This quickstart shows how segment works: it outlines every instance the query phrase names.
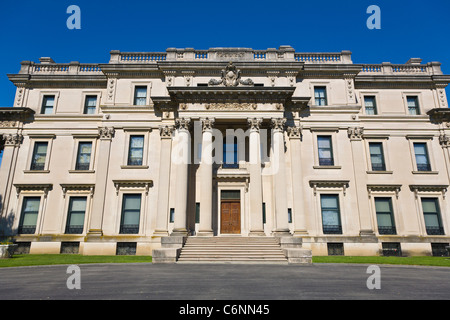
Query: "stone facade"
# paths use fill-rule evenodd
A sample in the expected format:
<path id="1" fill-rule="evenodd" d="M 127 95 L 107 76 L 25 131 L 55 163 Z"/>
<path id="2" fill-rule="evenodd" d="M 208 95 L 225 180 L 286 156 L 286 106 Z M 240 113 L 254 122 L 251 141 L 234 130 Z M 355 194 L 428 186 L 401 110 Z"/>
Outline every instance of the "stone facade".
<path id="1" fill-rule="evenodd" d="M 41 58 L 39 63 L 24 61 L 18 74 L 7 75 L 17 87 L 14 107 L 1 109 L 0 128 L 4 152 L 0 175 L 2 234 L 14 236 L 20 248 L 31 253 L 59 253 L 74 250 L 82 254 L 126 254 L 151 255 L 153 249 L 161 248 L 161 238 L 168 236 L 261 236 L 298 237 L 313 254 L 377 255 L 400 250 L 403 255 L 429 255 L 450 242 L 450 207 L 447 196 L 450 176 L 450 119 L 445 91 L 450 76 L 443 75 L 438 62 L 422 63 L 421 59 L 410 59 L 405 65 L 352 63 L 350 52 L 330 53 L 298 53 L 288 45 L 277 49 L 221 48 L 202 50 L 170 48 L 160 53 L 125 53 L 113 50 L 108 64 L 55 63 L 51 58 Z"/>

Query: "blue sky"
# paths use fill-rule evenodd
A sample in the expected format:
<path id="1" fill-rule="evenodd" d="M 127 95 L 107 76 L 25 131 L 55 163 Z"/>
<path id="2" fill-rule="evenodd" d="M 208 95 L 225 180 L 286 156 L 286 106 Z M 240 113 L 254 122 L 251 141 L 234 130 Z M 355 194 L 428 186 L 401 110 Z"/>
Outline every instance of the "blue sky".
<path id="1" fill-rule="evenodd" d="M 23 60 L 38 61 L 39 57 L 48 56 L 61 63 L 76 61 L 83 63 L 108 63 L 110 50 L 133 51 L 164 51 L 169 47 L 205 49 L 212 47 L 247 47 L 256 49 L 277 48 L 281 45 L 290 45 L 300 52 L 338 52 L 342 50 L 352 50 L 354 63 L 379 63 L 383 62 L 404 63 L 411 57 L 421 57 L 423 62 L 440 61 L 445 74 L 450 74 L 450 43 L 449 39 L 450 23 L 450 0 L 419 1 L 415 0 L 359 0 L 284 1 L 246 0 L 215 1 L 211 0 L 180 1 L 176 0 L 140 1 L 133 0 L 121 1 L 75 0 L 69 1 L 23 0 L 19 1 L 2 1 L 0 12 L 0 39 L 2 46 L 0 53 L 0 106 L 13 106 L 15 88 L 9 81 L 6 74 L 17 73 Z M 65 24 L 70 15 L 65 12 L 70 5 L 78 5 L 81 10 L 81 30 L 69 30 Z M 381 30 L 369 30 L 365 24 L 370 15 L 365 12 L 370 5 L 378 5 L 381 10 Z"/>

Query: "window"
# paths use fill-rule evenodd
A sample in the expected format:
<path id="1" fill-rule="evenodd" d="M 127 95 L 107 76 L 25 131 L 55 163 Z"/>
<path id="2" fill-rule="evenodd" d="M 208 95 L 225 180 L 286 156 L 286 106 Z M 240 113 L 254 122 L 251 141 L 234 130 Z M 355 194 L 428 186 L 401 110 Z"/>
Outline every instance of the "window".
<path id="1" fill-rule="evenodd" d="M 130 165 L 138 166 L 142 166 L 143 164 L 144 142 L 144 136 L 131 136 L 130 139 L 129 151 L 127 164 Z"/>
<path id="2" fill-rule="evenodd" d="M 417 170 L 418 171 L 431 171 L 431 166 L 429 160 L 426 143 L 414 143 L 414 151 L 416 160 Z"/>
<path id="3" fill-rule="evenodd" d="M 431 243 L 432 252 L 432 256 L 444 256 L 448 257 L 449 255 L 449 253 L 446 247 L 449 246 L 449 243 Z"/>
<path id="4" fill-rule="evenodd" d="M 223 168 L 237 168 L 239 167 L 238 160 L 238 147 L 237 138 L 234 138 L 233 143 L 226 143 L 228 142 L 225 136 L 223 146 Z"/>
<path id="5" fill-rule="evenodd" d="M 317 137 L 318 141 L 318 147 L 319 165 L 322 166 L 333 166 L 334 164 L 332 145 L 332 140 L 331 136 L 319 136 Z"/>
<path id="6" fill-rule="evenodd" d="M 42 107 L 41 110 L 41 114 L 53 114 L 53 110 L 55 101 L 55 96 L 47 95 L 43 97 Z"/>
<path id="7" fill-rule="evenodd" d="M 69 203 L 68 214 L 65 233 L 68 234 L 83 234 L 85 216 L 87 199 L 86 197 L 71 197 Z"/>
<path id="8" fill-rule="evenodd" d="M 396 230 L 395 225 L 392 208 L 392 198 L 383 198 L 375 198 L 375 205 L 378 228 L 379 234 L 396 234 Z"/>
<path id="9" fill-rule="evenodd" d="M 196 203 L 195 206 L 195 223 L 200 223 L 200 203 Z"/>
<path id="10" fill-rule="evenodd" d="M 91 155 L 92 147 L 92 142 L 80 142 L 78 147 L 78 151 L 75 170 L 89 170 L 90 168 Z"/>
<path id="11" fill-rule="evenodd" d="M 117 242 L 116 251 L 116 255 L 136 255 L 137 243 L 135 242 Z"/>
<path id="12" fill-rule="evenodd" d="M 46 157 L 48 145 L 48 142 L 35 142 L 30 170 L 44 170 L 45 168 Z"/>
<path id="13" fill-rule="evenodd" d="M 418 97 L 416 96 L 407 96 L 407 101 L 408 111 L 410 115 L 418 115 L 420 114 L 418 101 Z"/>
<path id="14" fill-rule="evenodd" d="M 20 222 L 18 232 L 20 234 L 34 234 L 36 230 L 37 220 L 39 211 L 40 203 L 40 197 L 23 197 L 23 203 Z"/>
<path id="15" fill-rule="evenodd" d="M 174 223 L 175 215 L 175 210 L 174 208 L 170 208 L 170 223 Z"/>
<path id="16" fill-rule="evenodd" d="M 314 89 L 315 105 L 318 106 L 326 106 L 327 104 L 327 98 L 326 91 L 326 87 L 322 86 L 318 87 L 315 87 Z"/>
<path id="17" fill-rule="evenodd" d="M 328 254 L 329 256 L 338 255 L 344 255 L 344 248 L 343 243 L 327 243 Z"/>
<path id="18" fill-rule="evenodd" d="M 321 204 L 323 231 L 324 234 L 342 234 L 342 229 L 340 219 L 339 202 L 338 195 L 326 195 L 322 194 L 320 200 Z"/>
<path id="19" fill-rule="evenodd" d="M 97 102 L 97 96 L 86 96 L 85 100 L 84 113 L 85 114 L 95 114 L 96 110 Z"/>
<path id="20" fill-rule="evenodd" d="M 383 146 L 381 142 L 374 142 L 369 144 L 370 157 L 371 161 L 372 171 L 385 171 L 386 169 L 384 158 L 383 150 Z"/>
<path id="21" fill-rule="evenodd" d="M 367 115 L 377 115 L 376 97 L 374 96 L 366 96 L 364 97 L 365 105 L 365 111 Z"/>
<path id="22" fill-rule="evenodd" d="M 441 220 L 439 206 L 437 198 L 423 198 L 421 199 L 426 231 L 428 235 L 444 235 L 444 231 Z"/>
<path id="23" fill-rule="evenodd" d="M 79 250 L 80 242 L 61 242 L 61 246 L 60 251 L 61 254 L 79 254 Z"/>
<path id="24" fill-rule="evenodd" d="M 120 229 L 120 234 L 135 234 L 139 233 L 140 210 L 141 208 L 141 194 L 124 194 L 123 196 L 122 213 Z"/>
<path id="25" fill-rule="evenodd" d="M 139 106 L 148 104 L 147 103 L 147 86 L 137 86 L 135 87 L 134 100 L 134 105 L 138 105 Z"/>
<path id="26" fill-rule="evenodd" d="M 262 209 L 263 213 L 262 211 L 263 217 L 263 224 L 266 224 L 266 203 L 262 203 Z"/>
<path id="27" fill-rule="evenodd" d="M 288 208 L 288 223 L 292 223 L 292 209 L 290 208 Z"/>
<path id="28" fill-rule="evenodd" d="M 394 242 L 386 242 L 382 243 L 382 248 L 383 256 L 402 256 L 401 246 L 400 243 Z"/>

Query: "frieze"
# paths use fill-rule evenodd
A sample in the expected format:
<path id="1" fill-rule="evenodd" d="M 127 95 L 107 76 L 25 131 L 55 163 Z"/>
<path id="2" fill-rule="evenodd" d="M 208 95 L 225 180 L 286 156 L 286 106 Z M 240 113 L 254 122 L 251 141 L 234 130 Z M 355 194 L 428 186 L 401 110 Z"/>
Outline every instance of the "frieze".
<path id="1" fill-rule="evenodd" d="M 235 111 L 248 110 L 256 110 L 257 108 L 257 104 L 255 103 L 208 103 L 210 104 L 205 104 L 205 108 L 208 110 L 231 110 Z"/>

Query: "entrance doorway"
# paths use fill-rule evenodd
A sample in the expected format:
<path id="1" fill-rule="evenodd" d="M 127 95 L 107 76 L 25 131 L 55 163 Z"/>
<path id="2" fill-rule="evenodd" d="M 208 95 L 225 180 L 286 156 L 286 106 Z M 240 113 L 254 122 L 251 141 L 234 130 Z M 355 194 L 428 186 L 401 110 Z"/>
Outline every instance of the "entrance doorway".
<path id="1" fill-rule="evenodd" d="M 241 217 L 240 190 L 221 190 L 221 234 L 241 234 Z"/>

